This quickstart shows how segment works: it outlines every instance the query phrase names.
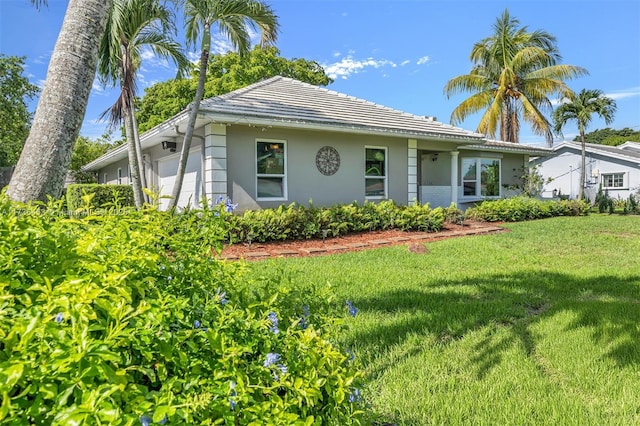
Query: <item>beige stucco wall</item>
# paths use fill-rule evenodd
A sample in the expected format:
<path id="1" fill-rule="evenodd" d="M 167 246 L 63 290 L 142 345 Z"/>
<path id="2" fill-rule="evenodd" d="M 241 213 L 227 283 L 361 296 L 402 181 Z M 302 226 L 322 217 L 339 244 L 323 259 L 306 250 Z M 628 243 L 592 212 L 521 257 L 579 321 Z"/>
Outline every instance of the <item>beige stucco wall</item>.
<path id="1" fill-rule="evenodd" d="M 294 202 L 307 205 L 311 199 L 315 206 L 324 206 L 355 201 L 362 203 L 365 199 L 365 188 L 364 167 L 366 146 L 383 147 L 388 148 L 387 155 L 388 197 L 399 203 L 407 203 L 407 139 L 313 131 L 308 131 L 274 128 L 265 129 L 233 125 L 227 128 L 228 191 L 234 202 L 240 203 L 240 208 L 273 207 Z M 285 140 L 287 163 L 287 200 L 269 201 L 256 200 L 256 140 Z M 315 164 L 315 157 L 318 150 L 327 144 L 338 150 L 341 161 L 340 169 L 333 176 L 325 176 L 318 171 Z"/>

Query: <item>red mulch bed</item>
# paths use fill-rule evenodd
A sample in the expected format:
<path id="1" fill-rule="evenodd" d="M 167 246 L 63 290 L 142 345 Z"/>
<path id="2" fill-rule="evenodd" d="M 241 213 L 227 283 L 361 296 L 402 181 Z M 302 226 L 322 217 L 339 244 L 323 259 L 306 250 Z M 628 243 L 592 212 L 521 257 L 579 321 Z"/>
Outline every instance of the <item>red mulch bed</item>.
<path id="1" fill-rule="evenodd" d="M 241 243 L 225 246 L 219 256 L 231 260 L 239 259 L 254 260 L 272 257 L 287 257 L 321 255 L 349 252 L 394 245 L 404 244 L 408 246 L 409 251 L 416 253 L 423 253 L 427 251 L 424 242 L 462 236 L 505 231 L 495 223 L 476 222 L 466 221 L 463 225 L 445 224 L 443 230 L 431 233 L 419 232 L 407 232 L 398 230 L 376 231 L 352 234 L 335 237 L 327 237 L 324 241 L 320 239 L 279 241 L 266 243 Z"/>

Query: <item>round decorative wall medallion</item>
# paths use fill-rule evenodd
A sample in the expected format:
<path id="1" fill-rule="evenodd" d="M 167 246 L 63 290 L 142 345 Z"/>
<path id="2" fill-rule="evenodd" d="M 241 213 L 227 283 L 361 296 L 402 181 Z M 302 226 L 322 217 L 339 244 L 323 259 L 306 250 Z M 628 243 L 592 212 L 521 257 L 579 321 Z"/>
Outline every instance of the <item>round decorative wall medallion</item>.
<path id="1" fill-rule="evenodd" d="M 318 170 L 324 175 L 329 176 L 334 174 L 338 171 L 340 164 L 340 158 L 339 154 L 337 150 L 331 146 L 324 146 L 319 149 L 316 155 L 316 165 Z"/>

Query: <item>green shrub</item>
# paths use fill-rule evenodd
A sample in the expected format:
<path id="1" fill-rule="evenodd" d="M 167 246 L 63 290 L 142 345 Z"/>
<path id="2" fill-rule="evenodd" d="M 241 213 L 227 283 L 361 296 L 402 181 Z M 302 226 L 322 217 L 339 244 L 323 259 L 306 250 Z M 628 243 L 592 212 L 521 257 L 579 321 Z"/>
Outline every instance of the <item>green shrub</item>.
<path id="1" fill-rule="evenodd" d="M 362 376 L 347 354 L 335 345 L 343 308 L 326 289 L 299 295 L 280 282 L 262 286 L 242 282 L 242 264 L 217 261 L 211 255 L 211 247 L 218 248 L 227 231 L 223 218 L 224 206 L 176 215 L 151 209 L 116 214 L 117 205 L 109 211 L 72 218 L 50 210 L 41 211 L 12 203 L 0 195 L 0 317 L 0 424 L 95 424 L 128 425 L 157 423 L 180 424 L 269 424 L 276 425 L 311 424 L 361 424 L 363 403 L 354 397 Z"/>
<path id="2" fill-rule="evenodd" d="M 258 242 L 319 238 L 324 235 L 333 237 L 350 233 L 391 229 L 430 231 L 442 230 L 446 211 L 441 208 L 431 209 L 428 204 L 415 203 L 410 206 L 399 205 L 388 199 L 378 203 L 365 202 L 362 206 L 355 202 L 350 204 L 338 204 L 327 208 L 307 207 L 294 203 L 287 206 L 282 205 L 275 209 L 252 210 L 246 211 L 241 215 L 226 215 L 228 226 L 228 240 L 232 243 L 247 241 Z M 453 206 L 453 210 L 459 211 Z"/>
<path id="3" fill-rule="evenodd" d="M 89 204 L 94 208 L 107 208 L 114 205 L 118 205 L 122 207 L 135 207 L 132 187 L 128 185 L 85 184 L 70 184 L 66 191 L 68 211 L 72 213 Z M 86 203 L 87 198 L 82 198 L 90 195 L 89 203 Z"/>
<path id="4" fill-rule="evenodd" d="M 485 201 L 469 209 L 465 212 L 465 217 L 469 219 L 482 221 L 493 222 L 497 221 L 512 222 L 531 220 L 549 217 L 564 216 L 576 216 L 588 214 L 589 205 L 583 201 L 575 200 L 541 200 L 533 198 L 523 197 L 513 197 L 513 198 Z"/>

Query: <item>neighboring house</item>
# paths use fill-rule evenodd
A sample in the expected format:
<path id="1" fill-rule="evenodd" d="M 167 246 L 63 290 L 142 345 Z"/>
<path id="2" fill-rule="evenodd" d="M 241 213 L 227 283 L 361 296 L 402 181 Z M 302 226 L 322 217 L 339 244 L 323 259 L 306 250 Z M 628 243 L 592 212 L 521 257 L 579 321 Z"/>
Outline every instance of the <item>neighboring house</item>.
<path id="1" fill-rule="evenodd" d="M 636 192 L 640 186 L 640 142 L 627 142 L 617 147 L 597 144 L 586 144 L 585 169 L 585 196 L 593 202 L 600 186 L 613 198 L 627 199 L 629 195 Z M 553 148 L 555 155 L 547 157 L 533 159 L 532 164 L 540 166 L 538 170 L 545 179 L 551 179 L 550 183 L 545 183 L 543 196 L 550 197 L 559 193 L 574 198 L 578 196 L 580 181 L 581 155 L 581 142 L 563 142 Z"/>
<path id="2" fill-rule="evenodd" d="M 487 141 L 483 135 L 441 123 L 430 117 L 417 116 L 288 78 L 274 77 L 224 95 L 202 101 L 178 206 L 196 205 L 204 194 L 210 201 L 228 195 L 241 210 L 273 207 L 294 202 L 307 205 L 311 199 L 316 207 L 356 201 L 390 199 L 405 205 L 416 200 L 436 206 L 448 206 L 453 202 L 462 208 L 487 198 L 499 198 L 504 195 L 503 188 L 519 184 L 517 172 L 529 163 L 529 156 L 551 155 L 551 150 L 503 142 Z M 148 183 L 163 195 L 171 195 L 188 115 L 188 109 L 141 135 Z M 122 145 L 85 166 L 82 170 L 98 172 L 100 183 L 128 183 L 127 147 Z M 168 201 L 161 199 L 162 207 Z"/>

